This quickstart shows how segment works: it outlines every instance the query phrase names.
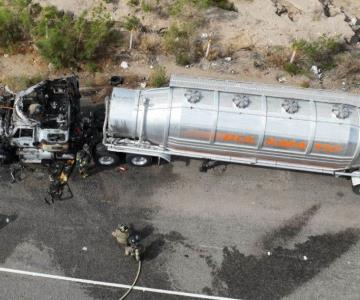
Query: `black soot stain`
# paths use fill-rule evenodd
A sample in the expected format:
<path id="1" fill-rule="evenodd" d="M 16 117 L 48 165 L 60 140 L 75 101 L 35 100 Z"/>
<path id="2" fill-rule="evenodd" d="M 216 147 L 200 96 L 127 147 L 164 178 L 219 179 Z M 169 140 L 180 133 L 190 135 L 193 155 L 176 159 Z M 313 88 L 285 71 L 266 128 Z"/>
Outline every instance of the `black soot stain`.
<path id="1" fill-rule="evenodd" d="M 354 229 L 349 229 L 336 233 L 331 233 L 315 236 L 310 236 L 306 242 L 302 243 L 296 244 L 294 249 L 288 249 L 280 247 L 275 248 L 271 253 L 271 255 L 265 254 L 259 257 L 253 255 L 247 256 L 234 247 L 225 247 L 223 250 L 223 261 L 220 268 L 215 267 L 211 259 L 207 260 L 210 266 L 213 270 L 213 288 L 220 292 L 225 294 L 230 297 L 239 297 L 247 299 L 267 300 L 278 299 L 290 294 L 300 286 L 311 279 L 321 271 L 346 252 L 359 240 L 359 231 Z"/>
<path id="2" fill-rule="evenodd" d="M 170 231 L 169 233 L 165 234 L 157 234 L 153 235 L 153 240 L 149 243 L 145 243 L 145 245 L 144 260 L 145 260 L 149 261 L 154 259 L 163 251 L 166 246 L 171 249 L 172 249 L 173 245 L 171 244 L 175 243 L 179 243 L 183 244 L 186 239 L 182 234 L 176 231 Z"/>
<path id="3" fill-rule="evenodd" d="M 344 197 L 344 193 L 341 191 L 339 191 L 335 194 L 340 198 Z"/>
<path id="4" fill-rule="evenodd" d="M 320 205 L 314 205 L 300 214 L 296 215 L 287 221 L 282 225 L 274 231 L 269 233 L 263 238 L 262 243 L 264 250 L 270 250 L 274 248 L 279 246 L 283 246 L 289 241 L 293 238 L 307 225 L 310 220 L 317 212 L 320 208 Z"/>

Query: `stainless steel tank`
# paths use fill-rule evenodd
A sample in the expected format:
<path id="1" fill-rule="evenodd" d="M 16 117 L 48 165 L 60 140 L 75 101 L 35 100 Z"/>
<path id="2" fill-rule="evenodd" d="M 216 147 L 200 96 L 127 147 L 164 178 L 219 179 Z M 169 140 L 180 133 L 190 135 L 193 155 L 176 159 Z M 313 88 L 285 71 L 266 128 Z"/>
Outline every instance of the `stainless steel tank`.
<path id="1" fill-rule="evenodd" d="M 360 97 L 346 93 L 228 81 L 172 76 L 169 88 L 152 89 L 143 91 L 114 88 L 112 95 L 108 101 L 106 120 L 104 128 L 104 143 L 109 150 L 121 152 L 140 153 L 161 157 L 175 155 L 203 158 L 267 166 L 327 173 L 358 168 L 360 164 L 359 151 L 359 113 Z"/>

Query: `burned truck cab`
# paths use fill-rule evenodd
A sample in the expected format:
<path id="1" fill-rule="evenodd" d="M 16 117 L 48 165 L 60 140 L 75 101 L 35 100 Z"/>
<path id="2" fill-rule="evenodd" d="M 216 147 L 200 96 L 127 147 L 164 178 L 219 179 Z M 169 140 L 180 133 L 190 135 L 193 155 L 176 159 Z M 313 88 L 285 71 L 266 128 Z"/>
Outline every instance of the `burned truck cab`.
<path id="1" fill-rule="evenodd" d="M 73 158 L 71 147 L 71 133 L 80 113 L 79 102 L 80 98 L 78 78 L 74 76 L 59 79 L 43 81 L 9 98 L 0 110 L 4 110 L 0 117 L 2 148 L 12 149 L 18 159 L 27 163 L 39 163 L 44 160 L 61 159 L 68 159 Z"/>

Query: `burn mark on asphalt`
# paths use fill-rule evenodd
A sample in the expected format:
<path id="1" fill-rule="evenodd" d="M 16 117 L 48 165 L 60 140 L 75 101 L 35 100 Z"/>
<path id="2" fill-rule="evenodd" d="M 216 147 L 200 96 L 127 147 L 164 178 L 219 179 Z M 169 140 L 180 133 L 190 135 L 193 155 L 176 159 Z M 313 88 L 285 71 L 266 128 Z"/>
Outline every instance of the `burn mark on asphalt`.
<path id="1" fill-rule="evenodd" d="M 144 242 L 145 249 L 144 260 L 148 260 L 149 261 L 154 259 L 163 251 L 165 247 L 167 247 L 171 250 L 173 246 L 172 244 L 175 243 L 179 243 L 183 244 L 186 239 L 182 234 L 176 231 L 170 231 L 169 233 L 165 234 L 156 234 L 153 236 L 153 240 L 149 243 Z"/>
<path id="2" fill-rule="evenodd" d="M 296 215 L 287 221 L 282 225 L 274 231 L 269 233 L 263 238 L 262 243 L 264 250 L 270 250 L 279 246 L 283 246 L 289 241 L 297 235 L 308 223 L 313 216 L 317 213 L 320 208 L 320 205 L 314 205 L 300 214 Z"/>
<path id="3" fill-rule="evenodd" d="M 145 247 L 145 251 L 143 259 L 149 261 L 154 259 L 162 252 L 163 248 L 165 245 L 165 239 L 162 237 L 158 237 Z"/>
<path id="4" fill-rule="evenodd" d="M 310 236 L 306 242 L 302 243 L 296 244 L 294 249 L 288 249 L 279 247 L 274 250 L 271 256 L 265 255 L 258 257 L 251 255 L 247 256 L 243 254 L 235 247 L 225 247 L 223 250 L 223 261 L 219 269 L 214 265 L 211 259 L 207 260 L 210 267 L 213 268 L 213 274 L 214 278 L 213 285 L 217 292 L 232 297 L 239 297 L 247 299 L 279 299 L 290 294 L 300 286 L 311 279 L 322 270 L 330 266 L 332 262 L 349 250 L 359 239 L 359 231 L 354 229 L 349 229 L 336 233 L 331 233 L 315 236 Z M 206 291 L 211 290 L 207 287 Z M 303 259 L 305 255 L 307 260 Z"/>
<path id="5" fill-rule="evenodd" d="M 339 191 L 335 194 L 340 198 L 344 197 L 344 193 L 341 191 Z"/>

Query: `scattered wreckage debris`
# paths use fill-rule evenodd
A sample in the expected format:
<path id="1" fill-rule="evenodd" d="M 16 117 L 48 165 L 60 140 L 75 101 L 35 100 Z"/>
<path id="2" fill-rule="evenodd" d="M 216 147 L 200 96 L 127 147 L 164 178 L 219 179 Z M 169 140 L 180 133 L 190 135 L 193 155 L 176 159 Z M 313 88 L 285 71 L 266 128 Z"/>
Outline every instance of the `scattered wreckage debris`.
<path id="1" fill-rule="evenodd" d="M 34 169 L 26 165 L 21 162 L 16 162 L 18 163 L 15 163 L 10 166 L 10 170 L 11 182 L 12 184 L 23 181 L 26 177 L 25 170 L 29 170 L 30 172 L 34 172 Z"/>
<path id="2" fill-rule="evenodd" d="M 199 168 L 199 171 L 203 173 L 207 173 L 209 169 L 215 169 L 220 168 L 220 173 L 224 173 L 226 171 L 227 167 L 227 163 L 220 161 L 204 160 L 201 164 Z"/>

